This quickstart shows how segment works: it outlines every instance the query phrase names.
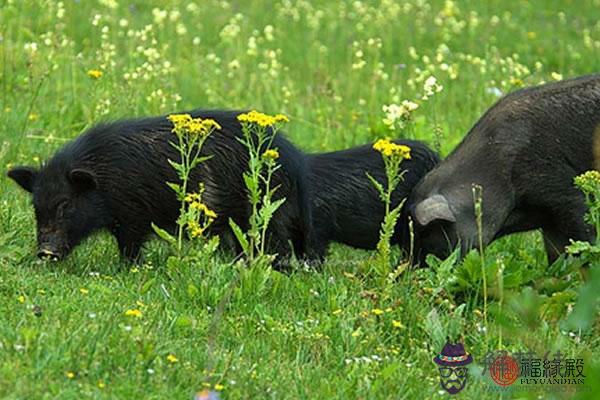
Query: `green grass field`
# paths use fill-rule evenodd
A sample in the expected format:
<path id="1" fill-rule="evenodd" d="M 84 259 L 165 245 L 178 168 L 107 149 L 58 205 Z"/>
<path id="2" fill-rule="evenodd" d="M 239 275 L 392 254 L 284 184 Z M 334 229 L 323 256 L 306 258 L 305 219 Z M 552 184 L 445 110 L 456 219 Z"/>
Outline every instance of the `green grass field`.
<path id="1" fill-rule="evenodd" d="M 441 1 L 435 0 L 381 1 L 250 1 L 0 0 L 0 237 L 0 399 L 71 399 L 90 398 L 189 399 L 205 387 L 219 392 L 222 399 L 399 399 L 446 398 L 433 360 L 448 336 L 462 340 L 475 359 L 463 398 L 510 398 L 490 391 L 491 379 L 481 374 L 486 353 L 492 349 L 560 353 L 584 360 L 586 379 L 578 398 L 597 398 L 600 387 L 600 322 L 593 302 L 586 329 L 574 329 L 567 322 L 584 284 L 576 261 L 562 259 L 548 268 L 539 233 L 518 234 L 495 242 L 486 250 L 484 262 L 476 252 L 460 263 L 450 259 L 426 269 L 404 271 L 393 284 L 382 282 L 369 268 L 374 253 L 333 245 L 321 270 L 283 274 L 266 269 L 241 270 L 232 265 L 232 254 L 223 253 L 176 269 L 166 266 L 169 248 L 157 240 L 147 243 L 143 265 L 131 265 L 119 259 L 116 243 L 106 233 L 92 237 L 61 263 L 42 262 L 35 257 L 35 221 L 29 197 L 4 175 L 11 165 L 40 163 L 69 140 L 97 122 L 125 117 L 163 114 L 195 108 L 251 108 L 289 116 L 285 134 L 305 151 L 339 150 L 387 136 L 418 138 L 448 154 L 499 95 L 525 86 L 600 71 L 600 1 Z M 384 122 L 383 105 L 399 104 L 406 99 L 419 104 L 407 129 L 390 131 Z M 520 391 L 514 398 L 571 398 L 575 393 Z M 433 74 L 444 89 L 427 100 L 421 99 L 424 81 Z M 482 264 L 486 274 L 487 306 L 484 311 Z"/>

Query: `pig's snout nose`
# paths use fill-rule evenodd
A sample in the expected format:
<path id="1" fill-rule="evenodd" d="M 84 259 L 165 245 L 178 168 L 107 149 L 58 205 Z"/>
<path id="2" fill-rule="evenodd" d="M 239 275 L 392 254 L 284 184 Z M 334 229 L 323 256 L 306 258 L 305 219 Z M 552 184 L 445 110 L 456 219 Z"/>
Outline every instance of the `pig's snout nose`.
<path id="1" fill-rule="evenodd" d="M 41 259 L 43 259 L 53 261 L 57 261 L 60 259 L 60 255 L 56 252 L 50 249 L 44 248 L 43 248 L 39 250 L 37 256 Z"/>

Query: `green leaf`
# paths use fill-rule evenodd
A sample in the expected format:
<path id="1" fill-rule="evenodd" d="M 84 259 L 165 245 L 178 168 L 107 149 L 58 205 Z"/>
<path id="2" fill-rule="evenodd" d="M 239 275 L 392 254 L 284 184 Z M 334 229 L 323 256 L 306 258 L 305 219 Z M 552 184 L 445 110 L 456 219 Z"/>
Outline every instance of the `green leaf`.
<path id="1" fill-rule="evenodd" d="M 378 192 L 381 200 L 385 202 L 385 190 L 382 184 L 381 184 L 373 177 L 367 172 L 366 171 L 366 175 L 371 182 L 374 186 Z"/>
<path id="2" fill-rule="evenodd" d="M 600 246 L 592 245 L 591 243 L 584 241 L 571 241 L 571 244 L 566 247 L 567 253 L 575 255 L 585 253 L 592 254 L 596 254 L 600 253 Z"/>
<path id="3" fill-rule="evenodd" d="M 167 270 L 170 274 L 174 274 L 178 271 L 185 266 L 185 262 L 181 259 L 176 256 L 169 256 L 166 262 Z"/>
<path id="4" fill-rule="evenodd" d="M 199 164 L 212 158 L 212 155 L 208 155 L 210 156 L 201 156 L 196 158 L 192 160 L 190 167 L 193 168 L 194 168 Z"/>
<path id="5" fill-rule="evenodd" d="M 585 330 L 589 328 L 596 320 L 599 299 L 600 287 L 600 266 L 597 265 L 589 267 L 590 278 L 586 284 L 580 289 L 578 299 L 573 309 L 573 311 L 566 320 L 566 325 L 569 329 L 576 330 L 580 329 Z"/>
<path id="6" fill-rule="evenodd" d="M 208 156 L 204 157 L 198 157 L 194 158 L 190 164 L 190 169 L 193 169 L 200 164 L 207 160 L 211 158 L 213 156 Z"/>
<path id="7" fill-rule="evenodd" d="M 181 195 L 181 185 L 180 185 L 176 183 L 170 182 L 166 182 L 167 186 L 168 186 L 179 195 Z"/>
<path id="8" fill-rule="evenodd" d="M 214 253 L 217 250 L 220 243 L 220 237 L 216 235 L 213 235 L 204 245 L 204 252 L 209 255 Z"/>
<path id="9" fill-rule="evenodd" d="M 179 143 L 171 141 L 168 143 L 173 147 L 178 150 L 179 153 L 181 153 L 181 149 L 182 149 Z"/>
<path id="10" fill-rule="evenodd" d="M 429 333 L 430 338 L 429 343 L 436 348 L 442 348 L 446 340 L 446 331 L 443 326 L 443 325 L 436 308 L 432 308 L 430 312 L 426 316 L 424 321 L 425 331 Z"/>
<path id="11" fill-rule="evenodd" d="M 183 172 L 183 165 L 174 161 L 170 159 L 167 160 L 173 169 L 174 169 L 178 172 Z"/>
<path id="12" fill-rule="evenodd" d="M 157 235 L 162 239 L 173 245 L 176 244 L 176 238 L 165 230 L 159 227 L 153 223 L 151 223 L 152 228 Z"/>
<path id="13" fill-rule="evenodd" d="M 245 254 L 249 252 L 249 243 L 246 237 L 246 236 L 242 230 L 233 220 L 234 219 L 229 218 L 229 224 L 233 232 L 241 246 Z"/>
<path id="14" fill-rule="evenodd" d="M 276 186 L 271 188 L 268 193 L 266 193 L 267 196 L 272 198 L 277 190 L 282 186 L 280 185 L 276 185 Z"/>
<path id="15" fill-rule="evenodd" d="M 143 294 L 147 293 L 154 285 L 156 281 L 156 278 L 152 278 L 143 284 L 140 290 L 140 293 Z"/>
<path id="16" fill-rule="evenodd" d="M 265 202 L 262 207 L 259 211 L 259 217 L 263 224 L 268 224 L 271 219 L 278 208 L 284 203 L 286 199 L 282 198 L 277 200 L 273 202 Z"/>
<path id="17" fill-rule="evenodd" d="M 199 290 L 194 284 L 190 283 L 189 285 L 188 283 L 187 290 L 188 296 L 191 298 L 193 298 L 197 296 L 199 292 Z"/>
<path id="18" fill-rule="evenodd" d="M 244 173 L 243 177 L 245 185 L 249 190 L 252 193 L 257 191 L 258 185 L 258 184 L 250 174 Z"/>
<path id="19" fill-rule="evenodd" d="M 286 200 L 286 198 L 283 198 L 276 200 L 272 203 L 271 204 L 272 209 L 273 213 L 277 211 L 277 210 Z"/>
<path id="20" fill-rule="evenodd" d="M 176 318 L 175 322 L 175 326 L 177 327 L 184 328 L 191 327 L 193 324 L 193 319 L 189 316 L 183 315 L 181 315 Z"/>

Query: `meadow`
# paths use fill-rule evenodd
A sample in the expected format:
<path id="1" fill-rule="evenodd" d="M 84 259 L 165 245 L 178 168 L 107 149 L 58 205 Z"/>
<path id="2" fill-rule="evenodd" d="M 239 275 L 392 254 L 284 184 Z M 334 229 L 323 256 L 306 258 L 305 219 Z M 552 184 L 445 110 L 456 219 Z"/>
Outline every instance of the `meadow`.
<path id="1" fill-rule="evenodd" d="M 394 280 L 382 279 L 369 268 L 375 253 L 334 244 L 321 268 L 280 273 L 268 268 L 244 269 L 233 263 L 233 256 L 224 251 L 182 266 L 167 263 L 171 249 L 158 239 L 146 244 L 144 262 L 134 265 L 120 259 L 115 241 L 106 233 L 89 238 L 66 259 L 56 264 L 36 259 L 35 220 L 29 197 L 4 175 L 12 165 L 41 163 L 69 140 L 97 122 L 135 116 L 159 115 L 197 108 L 254 109 L 289 117 L 284 134 L 306 152 L 338 150 L 388 137 L 416 138 L 447 155 L 462 139 L 477 119 L 502 95 L 522 87 L 600 71 L 600 1 L 452 1 L 424 0 L 394 1 L 256 0 L 248 1 L 0 0 L 0 323 L 0 399 L 102 398 L 189 399 L 202 388 L 218 392 L 221 398 L 328 399 L 390 399 L 447 398 L 433 360 L 449 337 L 462 341 L 475 360 L 462 398 L 593 398 L 600 389 L 600 323 L 597 306 L 598 280 L 584 281 L 578 261 L 567 256 L 548 266 L 539 232 L 513 235 L 494 242 L 482 256 L 472 251 L 463 261 L 431 259 L 430 269 L 399 268 Z M 490 374 L 482 374 L 487 352 L 496 349 L 552 354 L 558 350 L 569 358 L 583 359 L 586 382 L 581 391 L 527 390 L 503 394 L 490 391 Z M 410 109 L 399 117 L 388 111 L 403 104 Z M 435 91 L 423 91 L 432 76 L 436 79 Z M 396 249 L 393 257 L 401 267 L 402 257 Z"/>

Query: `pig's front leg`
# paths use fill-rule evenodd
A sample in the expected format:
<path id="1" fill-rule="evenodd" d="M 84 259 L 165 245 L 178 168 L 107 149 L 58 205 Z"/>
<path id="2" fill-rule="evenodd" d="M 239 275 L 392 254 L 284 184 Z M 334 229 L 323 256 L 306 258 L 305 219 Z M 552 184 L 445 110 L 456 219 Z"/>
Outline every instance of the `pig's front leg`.
<path id="1" fill-rule="evenodd" d="M 144 237 L 145 236 L 134 230 L 122 228 L 117 228 L 113 233 L 116 238 L 121 256 L 126 259 L 130 261 L 135 262 L 139 258 L 142 245 L 144 241 Z"/>

